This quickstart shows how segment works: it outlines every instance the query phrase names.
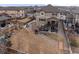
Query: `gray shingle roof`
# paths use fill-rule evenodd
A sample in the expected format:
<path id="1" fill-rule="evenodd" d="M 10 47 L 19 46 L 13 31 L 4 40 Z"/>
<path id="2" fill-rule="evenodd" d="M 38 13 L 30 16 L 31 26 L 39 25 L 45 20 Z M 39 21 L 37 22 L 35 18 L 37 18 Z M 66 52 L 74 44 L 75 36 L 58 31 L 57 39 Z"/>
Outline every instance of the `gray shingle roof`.
<path id="1" fill-rule="evenodd" d="M 0 17 L 0 21 L 4 21 L 10 19 L 10 17 L 2 15 Z"/>

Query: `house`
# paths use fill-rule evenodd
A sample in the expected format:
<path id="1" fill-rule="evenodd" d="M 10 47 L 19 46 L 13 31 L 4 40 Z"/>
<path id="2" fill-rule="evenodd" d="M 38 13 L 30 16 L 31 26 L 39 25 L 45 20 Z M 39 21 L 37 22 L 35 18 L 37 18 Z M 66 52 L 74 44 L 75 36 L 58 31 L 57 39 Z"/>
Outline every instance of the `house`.
<path id="1" fill-rule="evenodd" d="M 61 20 L 66 20 L 66 15 L 64 13 L 66 12 L 63 12 L 59 9 L 51 5 L 46 5 L 48 6 L 44 6 L 38 9 L 36 9 L 36 11 L 34 15 L 36 19 L 36 23 L 40 30 L 48 31 L 53 32 L 53 29 L 55 32 L 55 29 L 57 33 L 58 20 L 59 21 L 61 17 L 63 19 Z M 50 25 L 50 26 L 49 27 L 49 25 Z M 49 28 L 50 28 L 50 29 L 49 30 Z"/>
<path id="2" fill-rule="evenodd" d="M 0 9 L 0 14 L 5 13 L 12 17 L 12 18 L 19 17 L 25 17 L 25 10 L 21 8 L 11 7 L 3 7 L 1 8 Z"/>
<path id="3" fill-rule="evenodd" d="M 79 9 L 75 8 L 77 9 L 72 10 L 74 9 L 70 10 L 72 14 L 71 17 L 70 17 L 73 24 L 74 31 L 77 33 L 79 33 Z"/>
<path id="4" fill-rule="evenodd" d="M 75 13 L 75 31 L 78 35 L 79 33 L 79 13 Z"/>
<path id="5" fill-rule="evenodd" d="M 58 9 L 50 5 L 46 6 L 40 8 L 42 9 L 36 10 L 36 12 L 34 16 L 36 17 L 36 20 L 37 24 L 39 27 L 44 25 L 48 22 L 49 18 L 53 17 L 51 16 L 56 17 L 58 15 L 56 14 L 60 11 Z"/>

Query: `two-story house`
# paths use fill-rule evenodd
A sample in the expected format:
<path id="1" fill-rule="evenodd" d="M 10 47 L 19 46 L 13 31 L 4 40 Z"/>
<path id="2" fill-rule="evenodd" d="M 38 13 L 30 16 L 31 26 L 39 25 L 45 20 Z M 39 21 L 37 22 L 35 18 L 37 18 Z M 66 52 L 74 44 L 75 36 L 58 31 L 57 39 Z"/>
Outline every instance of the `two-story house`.
<path id="1" fill-rule="evenodd" d="M 50 5 L 47 6 L 42 7 L 39 9 L 35 11 L 37 12 L 33 15 L 35 16 L 37 25 L 39 28 L 44 27 L 44 29 L 48 31 L 50 30 L 51 32 L 53 28 L 51 27 L 55 27 L 55 25 L 57 26 L 58 19 L 58 15 L 60 11 L 60 10 Z M 57 24 L 55 24 L 55 23 L 56 23 Z M 48 26 L 49 25 L 51 26 Z M 46 28 L 47 29 L 45 29 L 45 28 Z"/>

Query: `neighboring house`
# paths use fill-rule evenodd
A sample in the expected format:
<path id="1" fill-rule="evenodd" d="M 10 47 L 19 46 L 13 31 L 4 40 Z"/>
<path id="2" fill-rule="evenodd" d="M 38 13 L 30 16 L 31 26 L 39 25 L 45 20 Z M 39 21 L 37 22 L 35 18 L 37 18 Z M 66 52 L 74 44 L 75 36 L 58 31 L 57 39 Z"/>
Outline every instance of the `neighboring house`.
<path id="1" fill-rule="evenodd" d="M 17 17 L 25 17 L 25 10 L 23 9 L 17 8 L 7 7 L 3 7 L 1 8 L 0 9 L 0 14 L 5 13 L 14 18 Z"/>
<path id="2" fill-rule="evenodd" d="M 75 22 L 78 22 L 79 24 L 79 14 L 75 14 Z"/>
<path id="3" fill-rule="evenodd" d="M 75 13 L 75 31 L 78 35 L 79 33 L 79 13 Z"/>
<path id="4" fill-rule="evenodd" d="M 35 12 L 34 13 L 34 8 L 27 8 L 26 11 L 28 13 L 26 13 L 28 17 L 33 17 Z"/>

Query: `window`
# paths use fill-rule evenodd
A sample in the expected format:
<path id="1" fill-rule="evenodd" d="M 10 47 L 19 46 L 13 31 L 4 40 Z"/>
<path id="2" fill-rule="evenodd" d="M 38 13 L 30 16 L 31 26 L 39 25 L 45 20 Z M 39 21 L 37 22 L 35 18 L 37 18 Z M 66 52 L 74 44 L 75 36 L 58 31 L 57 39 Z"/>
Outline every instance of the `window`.
<path id="1" fill-rule="evenodd" d="M 47 21 L 44 19 L 39 19 L 39 21 Z"/>
<path id="2" fill-rule="evenodd" d="M 52 13 L 52 15 L 58 15 L 56 13 Z"/>
<path id="3" fill-rule="evenodd" d="M 44 15 L 44 13 L 41 13 L 41 15 Z"/>
<path id="4" fill-rule="evenodd" d="M 40 12 L 40 15 L 45 15 L 45 13 L 44 12 Z"/>

